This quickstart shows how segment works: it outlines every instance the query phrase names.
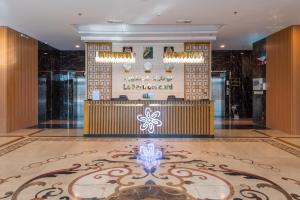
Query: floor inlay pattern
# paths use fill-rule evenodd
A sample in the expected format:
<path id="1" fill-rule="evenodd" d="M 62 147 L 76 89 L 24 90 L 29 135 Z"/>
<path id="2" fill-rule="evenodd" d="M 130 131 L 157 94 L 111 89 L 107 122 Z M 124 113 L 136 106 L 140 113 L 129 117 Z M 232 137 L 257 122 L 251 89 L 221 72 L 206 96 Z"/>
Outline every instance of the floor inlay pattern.
<path id="1" fill-rule="evenodd" d="M 242 129 L 244 130 L 238 129 L 216 129 L 215 132 L 215 137 L 218 138 L 267 138 L 271 137 L 262 132 L 258 130 L 248 129 Z"/>
<path id="2" fill-rule="evenodd" d="M 146 170 L 145 163 L 138 161 L 139 146 L 148 139 L 120 139 L 86 138 L 29 137 L 10 145 L 0 150 L 0 199 L 25 200 L 46 200 L 50 199 L 73 200 L 154 200 L 209 200 L 230 200 L 254 199 L 261 200 L 300 200 L 300 167 L 299 150 L 271 139 L 261 138 L 254 138 L 236 139 L 232 138 L 216 139 L 150 139 L 162 153 L 162 157 L 158 165 Z"/>
<path id="3" fill-rule="evenodd" d="M 290 145 L 299 149 L 300 149 L 300 137 L 279 137 L 275 138 L 275 139 L 286 144 Z"/>
<path id="4" fill-rule="evenodd" d="M 4 136 L 0 137 L 0 148 L 6 146 L 22 139 L 22 137 L 2 137 Z"/>
<path id="5" fill-rule="evenodd" d="M 296 156 L 299 158 L 300 158 L 300 150 L 297 149 L 286 145 L 278 142 L 274 140 L 263 140 L 266 142 L 269 144 L 270 144 L 280 149 Z"/>
<path id="6" fill-rule="evenodd" d="M 7 147 L 0 150 L 0 157 L 15 150 L 24 146 L 36 140 L 36 138 L 30 138 L 26 139 L 11 145 Z"/>

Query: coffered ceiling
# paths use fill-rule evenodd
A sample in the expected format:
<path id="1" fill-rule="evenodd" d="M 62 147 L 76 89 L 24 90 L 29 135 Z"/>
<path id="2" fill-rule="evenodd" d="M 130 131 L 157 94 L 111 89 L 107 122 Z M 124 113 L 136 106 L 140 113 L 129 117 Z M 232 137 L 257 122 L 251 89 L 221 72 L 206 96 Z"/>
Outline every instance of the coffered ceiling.
<path id="1" fill-rule="evenodd" d="M 74 50 L 76 45 L 84 46 L 80 36 L 93 36 L 93 33 L 87 33 L 88 27 L 92 25 L 98 26 L 98 33 L 101 32 L 101 26 L 114 23 L 131 26 L 135 24 L 156 26 L 167 25 L 171 26 L 176 24 L 182 26 L 185 22 L 187 29 L 183 32 L 189 32 L 189 27 L 193 33 L 193 27 L 198 26 L 202 32 L 197 36 L 203 36 L 205 32 L 213 31 L 211 27 L 218 26 L 214 33 L 207 36 L 216 36 L 216 40 L 213 43 L 213 49 L 220 49 L 220 45 L 224 44 L 226 49 L 251 49 L 252 43 L 274 32 L 293 24 L 300 24 L 300 17 L 299 12 L 300 4 L 300 0 L 0 0 L 0 25 L 8 26 L 62 50 Z M 172 37 L 171 29 L 163 31 L 165 37 L 169 36 Z M 176 34 L 176 27 L 173 32 Z M 205 26 L 208 30 L 204 30 Z"/>

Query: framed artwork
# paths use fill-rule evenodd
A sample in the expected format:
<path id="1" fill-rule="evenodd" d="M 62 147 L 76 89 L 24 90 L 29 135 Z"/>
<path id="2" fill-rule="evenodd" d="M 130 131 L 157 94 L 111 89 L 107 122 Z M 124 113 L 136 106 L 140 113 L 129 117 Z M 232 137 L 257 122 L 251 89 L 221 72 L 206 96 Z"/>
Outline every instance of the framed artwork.
<path id="1" fill-rule="evenodd" d="M 129 52 L 129 53 L 133 52 L 133 47 L 127 46 L 128 47 L 123 47 L 123 52 Z"/>
<path id="2" fill-rule="evenodd" d="M 170 53 L 174 52 L 174 47 L 172 46 L 167 46 L 165 47 L 164 48 L 164 53 Z"/>
<path id="3" fill-rule="evenodd" d="M 146 59 L 153 59 L 153 47 L 144 47 L 143 58 Z"/>

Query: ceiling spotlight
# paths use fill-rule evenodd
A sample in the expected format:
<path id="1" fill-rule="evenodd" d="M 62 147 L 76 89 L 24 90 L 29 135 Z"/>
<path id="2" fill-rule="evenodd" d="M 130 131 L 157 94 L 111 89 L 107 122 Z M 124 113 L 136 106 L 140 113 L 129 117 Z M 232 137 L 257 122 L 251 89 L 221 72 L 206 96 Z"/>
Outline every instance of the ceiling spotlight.
<path id="1" fill-rule="evenodd" d="M 27 39 L 28 39 L 30 38 L 26 35 L 21 33 L 20 36 L 21 37 Z"/>
<path id="2" fill-rule="evenodd" d="M 182 19 L 178 20 L 175 22 L 178 24 L 189 24 L 193 21 L 192 20 Z"/>
<path id="3" fill-rule="evenodd" d="M 117 24 L 124 23 L 124 21 L 122 20 L 108 20 L 105 22 L 112 24 Z"/>
<path id="4" fill-rule="evenodd" d="M 236 11 L 234 11 L 234 15 L 237 15 L 239 13 Z"/>
<path id="5" fill-rule="evenodd" d="M 221 44 L 220 47 L 221 48 L 225 48 L 225 44 Z"/>
<path id="6" fill-rule="evenodd" d="M 75 45 L 76 48 L 80 48 L 80 45 Z"/>
<path id="7" fill-rule="evenodd" d="M 244 52 L 239 53 L 242 55 L 244 55 Z"/>
<path id="8" fill-rule="evenodd" d="M 78 16 L 82 16 L 82 12 L 81 14 L 79 11 Z"/>

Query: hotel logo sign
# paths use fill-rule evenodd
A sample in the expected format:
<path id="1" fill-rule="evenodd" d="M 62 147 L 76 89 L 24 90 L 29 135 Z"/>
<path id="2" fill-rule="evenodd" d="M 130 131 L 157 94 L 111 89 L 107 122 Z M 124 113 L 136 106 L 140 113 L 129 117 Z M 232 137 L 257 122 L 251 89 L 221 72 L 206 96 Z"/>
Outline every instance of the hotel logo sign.
<path id="1" fill-rule="evenodd" d="M 161 127 L 163 124 L 161 120 L 159 119 L 161 114 L 160 111 L 158 111 L 152 112 L 151 108 L 147 107 L 144 112 L 144 116 L 141 114 L 137 116 L 137 120 L 141 123 L 140 126 L 140 130 L 143 131 L 147 131 L 151 134 L 153 134 L 156 126 L 159 127 Z"/>

